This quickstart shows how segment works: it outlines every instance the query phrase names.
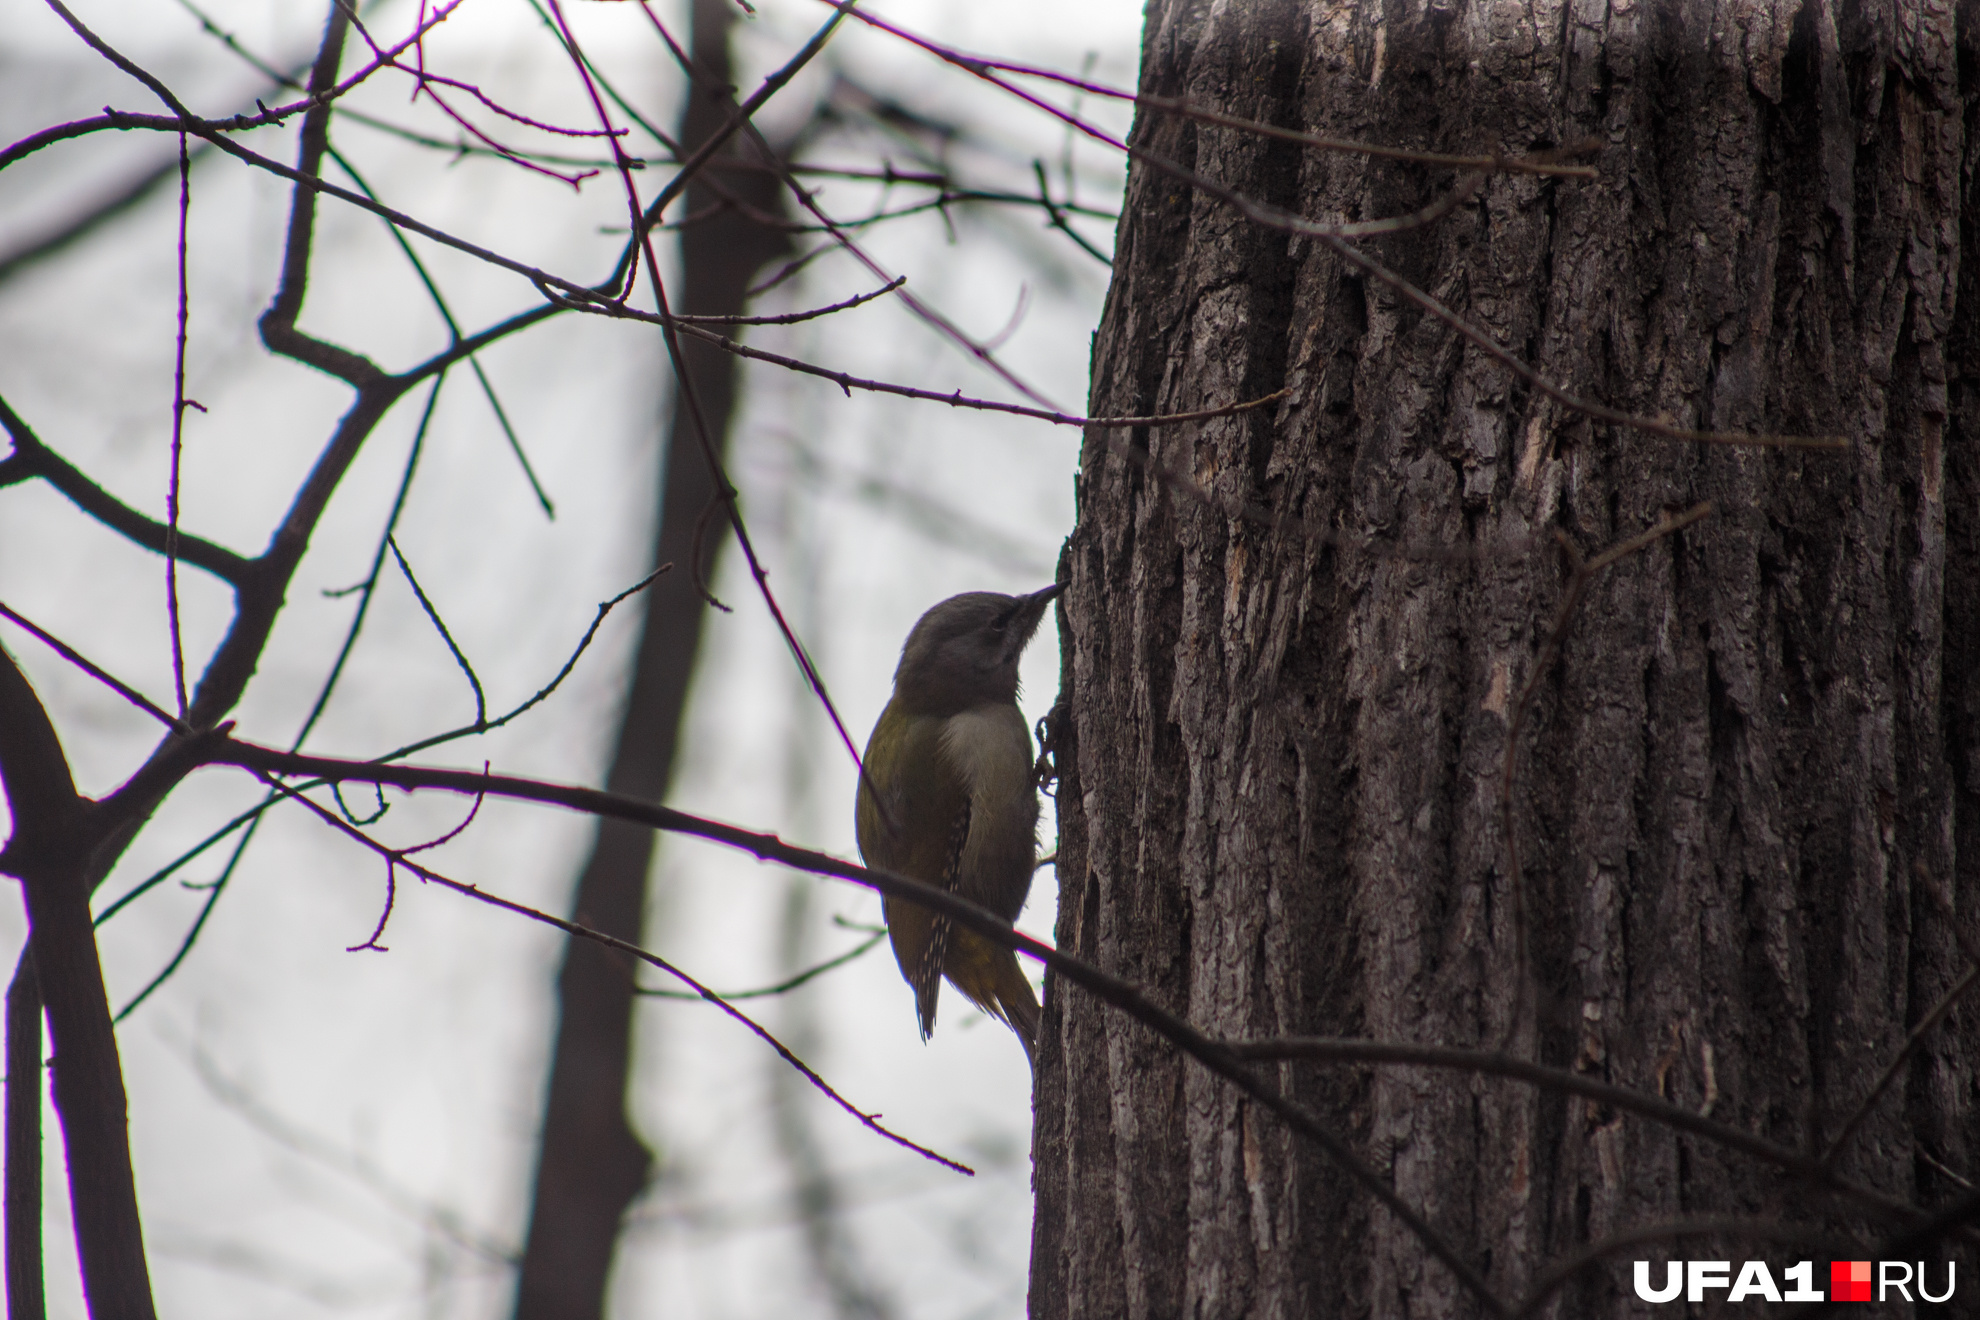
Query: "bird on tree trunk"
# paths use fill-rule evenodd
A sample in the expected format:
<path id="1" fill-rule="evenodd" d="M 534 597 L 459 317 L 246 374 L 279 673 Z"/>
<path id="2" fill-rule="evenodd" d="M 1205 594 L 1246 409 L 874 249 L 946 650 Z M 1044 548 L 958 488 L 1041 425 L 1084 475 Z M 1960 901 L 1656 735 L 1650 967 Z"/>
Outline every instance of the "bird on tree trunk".
<path id="1" fill-rule="evenodd" d="M 1036 863 L 1037 803 L 1030 732 L 1017 703 L 1019 658 L 1060 587 L 1056 585 L 1025 596 L 975 591 L 950 598 L 928 610 L 909 633 L 896 671 L 893 694 L 870 736 L 856 805 L 857 840 L 866 863 L 954 893 L 1012 921 L 1024 908 Z M 941 980 L 945 977 L 970 1000 L 1014 1029 L 1031 1060 L 1040 1006 L 1014 952 L 909 901 L 888 897 L 883 901 L 890 939 L 903 975 L 915 992 L 922 1039 L 933 1031 Z"/>

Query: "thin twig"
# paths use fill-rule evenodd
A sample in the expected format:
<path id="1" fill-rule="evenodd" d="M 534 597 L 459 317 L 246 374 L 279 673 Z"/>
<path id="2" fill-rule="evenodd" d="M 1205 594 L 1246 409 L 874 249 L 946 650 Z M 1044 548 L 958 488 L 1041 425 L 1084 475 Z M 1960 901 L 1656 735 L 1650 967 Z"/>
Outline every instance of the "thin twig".
<path id="1" fill-rule="evenodd" d="M 929 390 L 850 374 L 744 344 L 677 315 L 672 318 L 680 331 L 742 358 L 759 361 L 830 381 L 849 396 L 854 389 L 946 404 L 954 407 L 1009 414 L 1077 428 L 1135 429 L 1200 421 L 1246 412 L 1288 398 L 1290 387 L 1252 400 L 1222 406 L 1176 413 L 1142 416 L 1092 417 L 965 395 L 959 390 L 948 392 Z M 565 301 L 561 305 L 582 313 L 661 324 L 663 317 L 628 307 L 592 302 Z"/>
<path id="2" fill-rule="evenodd" d="M 485 795 L 476 795 L 463 821 L 441 835 L 424 843 L 403 848 L 379 849 L 386 863 L 386 896 L 379 918 L 371 934 L 360 944 L 346 947 L 346 952 L 370 951 L 389 952 L 388 948 L 379 943 L 393 913 L 396 897 L 396 871 L 411 855 L 439 848 L 460 835 L 472 824 L 485 800 Z"/>
<path id="3" fill-rule="evenodd" d="M 881 287 L 827 306 L 799 312 L 759 316 L 734 316 L 674 314 L 675 322 L 684 325 L 706 326 L 723 325 L 787 325 L 820 318 L 855 307 L 882 297 L 906 283 L 906 276 L 901 276 Z"/>
<path id="4" fill-rule="evenodd" d="M 846 8 L 860 21 L 897 37 L 979 77 L 997 71 L 1044 79 L 1081 91 L 1198 121 L 1236 129 L 1251 134 L 1338 152 L 1458 169 L 1582 178 L 1596 177 L 1593 168 L 1558 163 L 1559 152 L 1541 153 L 1533 158 L 1501 155 L 1450 155 L 1330 137 L 1286 128 L 1199 107 L 1186 99 L 1139 93 L 1036 66 L 967 55 L 864 11 L 851 11 L 849 0 L 822 0 L 829 5 Z"/>
<path id="5" fill-rule="evenodd" d="M 206 898 L 170 959 L 115 1015 L 121 1023 L 174 976 L 189 956 L 258 833 L 265 810 L 272 802 L 272 797 L 255 806 L 179 860 L 133 888 L 98 918 L 99 922 L 154 887 L 179 866 L 242 824 L 247 827 L 229 854 L 217 877 L 206 885 Z M 374 552 L 373 560 L 363 584 L 363 593 L 338 653 L 290 747 L 298 751 L 326 709 L 357 642 L 375 595 L 389 539 L 404 509 L 446 377 L 443 372 L 436 375 L 419 420 L 395 497 Z M 106 810 L 135 816 L 147 809 L 142 799 L 134 799 L 127 786 L 105 803 Z M 340 426 L 337 438 L 347 434 Z"/>
<path id="6" fill-rule="evenodd" d="M 379 918 L 370 935 L 360 944 L 345 947 L 345 952 L 374 951 L 383 953 L 391 951 L 379 942 L 394 911 L 396 899 L 396 872 L 398 864 L 398 858 L 389 851 L 384 856 L 386 867 L 386 896 Z"/>
<path id="7" fill-rule="evenodd" d="M 666 207 L 684 191 L 696 172 L 706 165 L 774 94 L 780 90 L 820 53 L 845 15 L 840 12 L 821 27 L 805 45 L 766 79 L 731 115 L 726 123 L 697 148 L 680 166 L 675 177 L 659 193 L 636 221 L 636 230 L 643 230 L 658 222 Z M 612 287 L 628 273 L 638 254 L 639 243 L 630 243 L 615 274 Z M 588 86 L 593 80 L 581 52 L 573 45 L 568 47 L 572 56 L 579 64 Z"/>
<path id="8" fill-rule="evenodd" d="M 1257 224 L 1316 238 L 1352 264 L 1442 321 L 1530 386 L 1574 411 L 1604 422 L 1676 440 L 1723 445 L 1826 450 L 1848 449 L 1850 441 L 1844 436 L 1794 436 L 1703 431 L 1680 427 L 1666 419 L 1646 417 L 1586 400 L 1559 386 L 1481 329 L 1406 278 L 1352 245 L 1349 238 L 1386 232 L 1413 223 L 1410 217 L 1392 217 L 1368 222 L 1322 223 L 1256 200 L 1161 155 L 1112 136 L 1022 88 L 996 76 L 995 63 L 976 60 L 890 25 L 877 24 L 1064 122 L 1072 128 L 1229 204 Z M 1462 164 L 1469 169 L 1498 170 L 1509 167 L 1509 157 L 1446 157 L 1437 164 Z M 1397 149 L 1315 139 L 1311 144 L 1381 155 L 1415 156 Z M 1549 166 L 1534 172 L 1571 173 L 1583 168 Z M 1252 129 L 1251 121 L 1232 120 L 1232 125 Z M 847 0 L 821 0 L 839 9 Z M 865 23 L 872 17 L 844 8 Z M 1103 91 L 1100 84 L 1083 85 L 1087 91 Z M 1455 206 L 1460 188 L 1446 200 Z M 1025 68 L 1023 72 L 1044 76 L 1044 71 Z M 1579 144 L 1563 150 L 1581 151 Z"/>
<path id="9" fill-rule="evenodd" d="M 1889 1213 L 1905 1208 L 1901 1201 L 1838 1179 L 1825 1161 L 1713 1120 L 1659 1096 L 1564 1069 L 1545 1066 L 1501 1052 L 1374 1040 L 1293 1036 L 1223 1042 L 1236 1058 L 1251 1061 L 1299 1061 L 1427 1067 L 1503 1077 L 1565 1095 L 1575 1095 L 1618 1110 L 1635 1113 L 1677 1131 L 1687 1132 L 1804 1178 L 1830 1191 Z"/>
<path id="10" fill-rule="evenodd" d="M 0 396 L 0 425 L 14 442 L 15 452 L 0 462 L 0 488 L 38 476 L 90 516 L 137 545 L 163 555 L 168 541 L 167 527 L 122 503 L 45 445 L 21 417 Z M 176 557 L 239 587 L 253 574 L 255 561 L 181 530 L 176 536 Z"/>
<path id="11" fill-rule="evenodd" d="M 291 750 L 299 750 L 327 708 L 359 639 L 374 599 L 390 541 L 403 514 L 440 399 L 445 377 L 443 372 L 435 377 L 417 423 L 395 494 L 375 546 L 370 566 L 358 588 L 360 598 L 337 654 L 291 744 Z"/>
<path id="12" fill-rule="evenodd" d="M 440 635 L 457 664 L 471 685 L 476 707 L 476 726 L 484 725 L 486 717 L 486 700 L 484 691 L 477 674 L 416 578 L 394 538 L 388 534 L 386 542 L 401 572 L 412 589 L 423 611 Z"/>
<path id="13" fill-rule="evenodd" d="M 718 992 L 720 999 L 729 1001 L 782 995 L 859 958 L 875 947 L 887 935 L 884 927 L 850 950 L 804 970 L 774 985 L 747 990 Z M 634 993 L 639 996 L 679 1000 L 701 1000 L 705 996 L 696 993 L 641 986 L 636 986 Z"/>
<path id="14" fill-rule="evenodd" d="M 437 745 L 471 735 L 485 733 L 501 728 L 551 696 L 573 671 L 606 618 L 617 605 L 647 587 L 662 574 L 674 567 L 669 563 L 661 566 L 631 586 L 598 605 L 593 620 L 576 646 L 550 681 L 508 712 L 492 720 L 485 720 L 408 744 L 386 755 L 383 760 L 396 760 Z"/>
<path id="15" fill-rule="evenodd" d="M 166 582 L 172 664 L 178 716 L 184 721 L 188 704 L 177 575 L 183 433 L 186 408 L 199 406 L 186 398 L 185 385 L 187 344 L 189 327 L 188 240 L 190 197 L 190 163 L 185 132 L 178 135 L 179 195 L 176 259 L 177 281 L 177 312 L 174 383 L 166 525 Z"/>
<path id="16" fill-rule="evenodd" d="M 1104 265 L 1112 266 L 1113 258 L 1100 250 L 1082 235 L 1073 229 L 1066 215 L 1067 211 L 1074 209 L 1069 205 L 1062 207 L 1052 201 L 1043 160 L 1034 159 L 1033 163 L 1035 176 L 1038 184 L 1038 203 L 1044 208 L 1053 227 L 1057 228 L 1086 253 Z"/>
<path id="17" fill-rule="evenodd" d="M 170 962 L 116 1015 L 120 1022 L 175 973 L 184 960 L 252 840 L 262 815 L 279 797 L 272 794 L 257 805 L 245 811 L 119 897 L 94 919 L 99 926 L 236 830 L 248 825 L 249 833 L 240 841 L 216 880 L 205 886 L 188 886 L 208 889 L 208 898 Z M 443 743 L 498 729 L 551 696 L 573 671 L 606 618 L 618 604 L 643 589 L 671 566 L 663 566 L 599 605 L 590 626 L 552 679 L 511 711 L 495 719 L 433 735 L 396 750 L 381 759 L 394 760 Z M 290 750 L 298 750 L 323 709 L 361 628 L 386 548 L 381 537 L 378 554 L 364 585 L 365 598 L 346 636 L 342 651 Z M 417 437 L 385 535 L 389 534 L 405 497 L 418 456 L 419 441 Z"/>
<path id="18" fill-rule="evenodd" d="M 238 765 L 261 774 L 284 774 L 501 796 L 548 803 L 708 839 L 796 868 L 849 880 L 951 917 L 960 925 L 1043 962 L 1102 1001 L 1135 1017 L 1214 1073 L 1230 1081 L 1316 1144 L 1405 1226 L 1493 1316 L 1506 1310 L 1480 1272 L 1318 1114 L 1288 1097 L 1183 1018 L 1153 1002 L 1126 981 L 1016 930 L 1011 924 L 955 893 L 887 872 L 859 866 L 818 851 L 790 846 L 774 835 L 751 831 L 618 794 L 503 776 L 444 769 L 362 763 L 283 753 L 214 733 L 194 744 L 195 754 L 208 763 Z"/>
<path id="19" fill-rule="evenodd" d="M 88 659 L 72 647 L 0 601 L 0 616 L 21 627 L 60 655 L 70 663 L 173 731 L 183 734 L 191 731 L 184 721 L 168 713 L 135 689 Z"/>
<path id="20" fill-rule="evenodd" d="M 171 959 L 116 1015 L 121 1022 L 174 974 L 189 953 L 257 831 L 263 814 L 279 798 L 271 794 L 122 895 L 95 919 L 98 926 L 244 824 L 249 830 L 231 853 L 218 878 L 205 887 L 209 896 Z M 384 760 L 395 760 L 450 741 L 500 728 L 552 695 L 573 671 L 610 611 L 672 567 L 668 563 L 599 605 L 588 629 L 556 675 L 538 691 L 503 716 L 424 738 L 388 754 Z M 364 585 L 365 595 L 332 671 L 290 749 L 298 750 L 324 708 L 361 629 L 386 548 L 381 537 L 378 556 Z M 419 442 L 417 437 L 385 535 L 389 536 L 407 492 L 418 455 Z"/>
<path id="21" fill-rule="evenodd" d="M 813 194 L 798 183 L 750 119 L 742 118 L 738 127 L 750 138 L 763 160 L 777 170 L 792 198 L 830 232 L 840 245 L 876 279 L 890 283 L 895 277 L 819 206 Z M 903 286 L 896 295 L 911 312 L 1013 388 L 1042 407 L 1052 402 L 998 359 L 989 347 L 972 337 L 942 313 Z M 705 79 L 650 6 L 642 6 L 642 11 L 668 47 L 685 74 L 697 84 L 705 84 Z M 835 6 L 835 21 L 855 12 L 856 0 L 843 0 Z M 727 88 L 709 88 L 710 93 L 728 96 Z"/>
<path id="22" fill-rule="evenodd" d="M 257 116 L 237 115 L 225 120 L 201 120 L 190 112 L 168 85 L 110 46 L 81 21 L 59 0 L 44 0 L 83 42 L 125 73 L 142 83 L 163 101 L 188 130 L 202 136 L 253 129 L 279 123 L 299 115 L 307 116 L 323 110 L 386 66 L 378 60 L 363 67 L 341 82 L 311 80 L 309 92 L 302 99 L 274 109 L 263 107 Z M 434 27 L 447 20 L 463 0 L 449 0 L 436 8 L 405 40 L 385 52 L 386 59 L 394 58 L 419 42 Z M 18 158 L 11 147 L 0 155 L 0 169 Z M 336 14 L 348 17 L 351 12 L 338 5 Z M 106 111 L 105 120 L 114 120 L 115 112 Z M 116 127 L 113 122 L 101 126 Z"/>
<path id="23" fill-rule="evenodd" d="M 548 518 L 555 520 L 555 508 L 536 472 L 504 407 L 478 357 L 471 354 L 466 359 L 538 503 Z M 446 325 L 457 347 L 464 342 L 463 333 L 435 280 L 405 235 L 388 220 L 386 227 L 424 287 Z M 376 193 L 343 155 L 332 146 L 327 154 L 365 194 L 376 200 Z"/>
<path id="24" fill-rule="evenodd" d="M 1939 1159 L 1920 1142 L 1914 1141 L 1913 1148 L 1915 1154 L 1931 1168 L 1962 1189 L 1973 1190 L 1975 1185 L 1971 1180 Z"/>
<path id="25" fill-rule="evenodd" d="M 272 776 L 265 776 L 263 781 L 305 807 L 346 836 L 390 858 L 426 880 L 463 895 L 634 957 L 672 976 L 758 1036 L 830 1100 L 877 1134 L 932 1161 L 972 1177 L 975 1170 L 897 1133 L 879 1122 L 880 1115 L 867 1113 L 850 1102 L 769 1031 L 674 964 L 637 945 L 462 882 L 411 861 L 380 844 L 303 794 L 284 790 Z"/>
<path id="26" fill-rule="evenodd" d="M 120 911 L 202 855 L 210 848 L 243 826 L 258 819 L 277 799 L 273 794 L 257 805 L 237 815 L 110 903 L 93 918 L 94 925 L 100 927 Z M 189 885 L 189 889 L 206 887 Z"/>
<path id="27" fill-rule="evenodd" d="M 707 464 L 721 508 L 726 515 L 759 594 L 805 680 L 828 717 L 862 780 L 870 783 L 864 762 L 811 656 L 787 618 L 768 581 L 768 572 L 756 549 L 740 507 L 737 488 L 729 478 L 679 342 L 679 327 L 671 311 L 661 269 L 651 242 L 650 228 L 641 227 L 637 187 L 629 171 L 622 172 L 657 308 L 663 339 L 691 428 Z M 602 124 L 609 127 L 610 120 L 556 0 L 546 0 Z M 775 154 L 756 132 L 743 107 L 736 107 L 730 122 L 750 135 L 767 160 L 776 163 Z M 841 12 L 825 25 L 801 53 L 807 59 L 816 54 L 844 16 Z M 699 77 L 690 59 L 674 47 L 691 76 Z M 672 40 L 649 10 L 643 10 L 672 47 Z M 892 279 L 876 266 L 873 272 L 884 280 Z M 717 603 L 704 586 L 702 594 L 711 604 Z M 699 564 L 691 565 L 700 586 Z M 645 214 L 658 216 L 658 203 Z M 785 66 L 794 74 L 795 64 Z"/>
<path id="28" fill-rule="evenodd" d="M 1917 1051 L 1923 1041 L 1943 1020 L 1980 979 L 1980 964 L 1974 964 L 1910 1032 L 1905 1042 L 1820 1158 L 1823 1167 L 1833 1167 L 1844 1149 L 1870 1115 L 1877 1102 L 1896 1079 L 1903 1067 Z"/>

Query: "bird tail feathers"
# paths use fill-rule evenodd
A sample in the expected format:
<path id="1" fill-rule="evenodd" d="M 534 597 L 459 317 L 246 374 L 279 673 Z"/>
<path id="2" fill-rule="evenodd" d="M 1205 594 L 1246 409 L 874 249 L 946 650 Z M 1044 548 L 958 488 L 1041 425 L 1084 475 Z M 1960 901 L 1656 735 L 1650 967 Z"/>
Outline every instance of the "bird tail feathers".
<path id="1" fill-rule="evenodd" d="M 1035 1068 L 1035 1047 L 1041 1011 L 1040 1005 L 1014 953 L 1007 952 L 997 961 L 989 989 L 991 1002 L 982 1004 L 986 1010 L 1006 1022 L 1018 1037 L 1025 1051 L 1028 1062 Z"/>

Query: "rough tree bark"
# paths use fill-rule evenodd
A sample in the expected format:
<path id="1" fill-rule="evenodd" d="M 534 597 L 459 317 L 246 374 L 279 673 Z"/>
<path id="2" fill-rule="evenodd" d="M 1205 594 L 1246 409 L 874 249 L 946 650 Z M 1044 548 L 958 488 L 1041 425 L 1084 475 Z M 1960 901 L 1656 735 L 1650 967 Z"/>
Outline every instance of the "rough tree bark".
<path id="1" fill-rule="evenodd" d="M 1154 415 L 1291 389 L 1277 409 L 1133 435 L 1131 445 L 1191 475 L 1228 509 L 1251 500 L 1283 521 L 1233 520 L 1089 436 L 1067 572 L 1059 944 L 1135 980 L 1215 1035 L 1349 1035 L 1499 1049 L 1646 1090 L 1802 1151 L 1823 1152 L 1918 1021 L 1964 970 L 1938 890 L 1970 934 L 1980 882 L 1980 275 L 1970 138 L 1980 66 L 1975 6 L 1732 3 L 1354 6 L 1150 3 L 1141 87 L 1272 124 L 1423 149 L 1523 151 L 1597 138 L 1594 183 L 1498 175 L 1439 225 L 1364 245 L 1574 391 L 1692 427 L 1847 435 L 1847 453 L 1699 446 L 1593 424 L 1529 391 L 1442 324 L 1320 243 L 1256 225 L 1143 158 L 1132 169 L 1111 294 L 1094 348 L 1092 413 Z M 1452 1275 L 1318 1154 L 1141 1028 L 1053 981 L 1040 1048 L 1034 1316 L 1479 1315 Z M 1280 1066 L 1279 1084 L 1329 1117 L 1508 1299 L 1550 1261 L 1632 1224 L 1714 1212 L 1876 1230 L 1751 1159 L 1584 1102 L 1461 1073 Z M 1932 1207 L 1980 1174 L 1975 1008 L 1962 1006 L 1926 1044 L 1840 1156 L 1850 1177 Z M 1144 110 L 1133 142 L 1258 199 L 1321 219 L 1412 211 L 1450 186 L 1450 172 L 1335 155 Z M 1590 590 L 1527 715 L 1513 797 L 1532 981 L 1522 988 L 1498 782 L 1512 713 L 1549 632 L 1568 574 L 1554 528 L 1591 554 L 1703 499 L 1716 513 L 1616 564 Z M 1581 1271 L 1547 1314 L 1635 1314 L 1627 1257 Z M 1791 1251 L 1724 1237 L 1630 1253 L 1792 1261 Z"/>
<path id="2" fill-rule="evenodd" d="M 528 1232 L 514 1311 L 516 1320 L 595 1320 L 602 1315 L 620 1217 L 645 1184 L 653 1155 L 626 1122 L 625 1103 L 630 1064 L 634 979 L 627 961 L 591 941 L 571 940 L 559 980 L 559 1017 Z M 655 802 L 664 798 L 675 765 L 678 736 L 705 612 L 703 593 L 728 524 L 718 505 L 715 479 L 678 390 L 662 468 L 655 562 L 675 565 L 650 587 L 635 670 L 606 787 Z M 775 173 L 711 168 L 689 185 L 677 214 L 694 218 L 681 232 L 682 274 L 670 297 L 674 311 L 692 315 L 741 315 L 752 277 L 789 245 L 783 231 L 761 221 L 780 212 L 780 185 Z M 621 939 L 640 941 L 655 834 L 643 826 L 603 820 L 577 886 L 573 919 Z M 690 55 L 708 83 L 687 96 L 679 141 L 686 154 L 725 125 L 732 72 L 727 39 L 732 14 L 725 0 L 693 0 Z M 681 348 L 713 443 L 722 451 L 735 402 L 735 358 L 698 341 L 684 338 Z"/>

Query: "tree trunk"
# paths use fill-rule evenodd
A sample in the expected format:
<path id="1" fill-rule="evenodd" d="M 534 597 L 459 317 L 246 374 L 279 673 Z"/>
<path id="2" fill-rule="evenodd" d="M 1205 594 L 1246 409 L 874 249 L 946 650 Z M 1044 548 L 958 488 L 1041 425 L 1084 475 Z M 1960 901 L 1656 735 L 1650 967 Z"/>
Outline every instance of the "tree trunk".
<path id="1" fill-rule="evenodd" d="M 623 957 L 588 940 L 569 941 L 558 985 L 559 1017 L 527 1239 L 517 1287 L 515 1320 L 597 1320 L 602 1314 L 620 1219 L 645 1184 L 653 1154 L 627 1124 L 624 1101 L 630 1072 L 634 971 Z M 705 610 L 703 593 L 728 524 L 717 502 L 717 486 L 678 387 L 663 466 L 655 562 L 674 565 L 648 589 L 642 636 L 607 789 L 659 802 L 669 785 Z M 784 233 L 760 220 L 780 212 L 780 184 L 773 173 L 722 170 L 712 176 L 720 191 L 699 175 L 673 213 L 694 218 L 681 232 L 682 276 L 669 298 L 676 313 L 740 316 L 754 274 L 788 247 Z M 656 836 L 646 827 L 602 819 L 573 904 L 573 919 L 623 940 L 639 942 L 644 924 L 646 884 Z M 731 75 L 727 0 L 693 0 L 691 54 L 705 82 L 688 92 L 680 137 L 684 156 L 726 124 Z M 712 440 L 723 451 L 735 401 L 735 358 L 698 341 L 684 338 L 681 348 Z"/>
<path id="2" fill-rule="evenodd" d="M 1320 242 L 1257 224 L 1142 157 L 1132 168 L 1111 293 L 1094 349 L 1092 413 L 1149 416 L 1291 391 L 1272 409 L 1087 441 L 1067 575 L 1058 939 L 1221 1037 L 1355 1036 L 1496 1050 L 1634 1088 L 1804 1153 L 1827 1149 L 1916 1025 L 1959 977 L 1980 879 L 1980 296 L 1967 126 L 1980 102 L 1980 13 L 1807 5 L 1315 6 L 1151 2 L 1141 88 L 1279 126 L 1435 151 L 1515 153 L 1597 139 L 1593 182 L 1497 174 L 1438 224 L 1360 244 L 1579 395 L 1697 428 L 1848 436 L 1847 452 L 1699 445 L 1592 422 L 1529 389 L 1451 329 Z M 1319 1152 L 1135 1024 L 1052 980 L 1039 1062 L 1034 1316 L 1464 1316 L 1487 1307 Z M 1270 1064 L 1281 1088 L 1325 1117 L 1507 1302 L 1551 1263 L 1622 1229 L 1684 1217 L 1734 1215 L 1880 1239 L 1896 1228 L 1744 1154 L 1584 1100 L 1463 1071 Z M 1841 1174 L 1930 1209 L 1980 1178 L 1975 1012 L 1961 1007 L 1924 1043 L 1839 1155 Z M 1328 153 L 1144 109 L 1133 143 L 1261 202 L 1329 221 L 1413 212 L 1451 187 L 1451 171 Z M 1818 1251 L 1727 1235 L 1650 1243 L 1577 1271 L 1543 1315 L 1637 1315 L 1631 1259 L 1771 1259 L 1778 1270 Z M 1546 645 L 1570 582 L 1556 530 L 1588 556 L 1702 500 L 1713 514 L 1620 560 L 1591 583 L 1556 652 Z M 1500 778 L 1522 690 L 1538 668 L 1511 794 L 1520 883 L 1510 881 Z M 1209 503 L 1150 468 L 1189 473 Z"/>

